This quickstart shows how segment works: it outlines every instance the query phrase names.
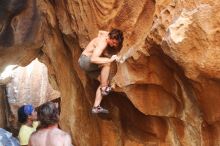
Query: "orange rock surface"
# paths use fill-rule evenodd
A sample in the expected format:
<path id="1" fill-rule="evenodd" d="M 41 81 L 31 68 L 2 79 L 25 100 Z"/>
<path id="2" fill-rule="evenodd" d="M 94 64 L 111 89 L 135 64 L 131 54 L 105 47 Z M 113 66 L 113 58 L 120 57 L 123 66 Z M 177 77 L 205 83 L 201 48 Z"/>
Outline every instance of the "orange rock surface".
<path id="1" fill-rule="evenodd" d="M 218 38 L 220 31 L 220 2 L 216 0 L 180 0 L 176 1 L 168 0 L 74 0 L 19 0 L 9 1 L 3 0 L 2 5 L 5 9 L 0 9 L 0 51 L 0 69 L 9 64 L 17 64 L 25 66 L 37 57 L 48 66 L 50 83 L 61 92 L 61 128 L 70 133 L 74 144 L 78 146 L 123 146 L 180 146 L 215 146 L 220 145 L 220 114 L 219 110 L 220 102 L 220 51 Z M 110 110 L 110 115 L 91 115 L 90 110 L 94 99 L 97 82 L 89 79 L 79 67 L 77 61 L 80 54 L 89 41 L 97 35 L 99 30 L 109 30 L 115 27 L 120 29 L 124 32 L 125 40 L 120 54 L 127 59 L 123 64 L 118 63 L 112 81 L 114 92 L 103 100 L 103 106 Z"/>

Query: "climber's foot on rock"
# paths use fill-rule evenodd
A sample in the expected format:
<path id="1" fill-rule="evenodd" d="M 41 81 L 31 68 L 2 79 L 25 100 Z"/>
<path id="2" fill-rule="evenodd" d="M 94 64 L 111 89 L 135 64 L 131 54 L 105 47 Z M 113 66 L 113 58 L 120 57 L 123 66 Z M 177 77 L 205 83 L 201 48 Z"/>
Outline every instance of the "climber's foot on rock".
<path id="1" fill-rule="evenodd" d="M 108 114 L 110 112 L 106 109 L 105 109 L 99 105 L 100 106 L 94 107 L 92 109 L 92 113 L 94 114 L 103 113 Z"/>
<path id="2" fill-rule="evenodd" d="M 112 90 L 113 89 L 109 86 L 105 86 L 100 88 L 101 92 L 101 93 L 103 96 L 107 96 Z"/>

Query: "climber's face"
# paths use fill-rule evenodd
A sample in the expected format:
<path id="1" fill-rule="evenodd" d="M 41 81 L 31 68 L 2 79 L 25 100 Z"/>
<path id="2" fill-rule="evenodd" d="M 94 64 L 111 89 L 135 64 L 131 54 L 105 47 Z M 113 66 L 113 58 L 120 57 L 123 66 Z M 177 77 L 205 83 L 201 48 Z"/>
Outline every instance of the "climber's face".
<path id="1" fill-rule="evenodd" d="M 37 113 L 34 109 L 33 111 L 29 117 L 32 121 L 37 120 Z"/>
<path id="2" fill-rule="evenodd" d="M 109 39 L 108 41 L 108 45 L 111 47 L 118 47 L 119 46 L 119 42 L 115 39 Z"/>

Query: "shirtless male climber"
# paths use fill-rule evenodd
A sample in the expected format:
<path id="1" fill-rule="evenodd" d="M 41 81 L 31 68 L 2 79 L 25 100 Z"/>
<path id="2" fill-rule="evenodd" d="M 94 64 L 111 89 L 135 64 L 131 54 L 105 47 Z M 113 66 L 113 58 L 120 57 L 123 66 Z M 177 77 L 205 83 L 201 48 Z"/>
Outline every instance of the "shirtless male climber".
<path id="1" fill-rule="evenodd" d="M 109 80 L 108 80 L 110 72 L 110 66 L 112 62 L 119 59 L 120 58 L 116 55 L 111 55 L 113 56 L 109 57 L 113 52 L 119 52 L 122 46 L 123 40 L 123 34 L 121 30 L 117 29 L 112 29 L 110 32 L 100 31 L 100 34 L 90 42 L 82 53 L 78 61 L 81 68 L 86 71 L 86 73 L 90 76 L 92 76 L 100 81 L 100 85 L 96 91 L 96 95 L 94 104 L 92 109 L 92 113 L 109 113 L 109 111 L 100 106 L 101 101 L 103 96 L 108 95 L 111 90 L 111 88 L 109 85 Z"/>
<path id="2" fill-rule="evenodd" d="M 41 106 L 38 112 L 38 118 L 40 122 L 40 124 L 36 132 L 33 133 L 30 138 L 28 146 L 73 146 L 72 144 L 70 135 L 67 133 L 58 128 L 59 116 L 59 112 L 58 108 L 55 103 L 51 102 L 47 102 L 42 105 Z"/>

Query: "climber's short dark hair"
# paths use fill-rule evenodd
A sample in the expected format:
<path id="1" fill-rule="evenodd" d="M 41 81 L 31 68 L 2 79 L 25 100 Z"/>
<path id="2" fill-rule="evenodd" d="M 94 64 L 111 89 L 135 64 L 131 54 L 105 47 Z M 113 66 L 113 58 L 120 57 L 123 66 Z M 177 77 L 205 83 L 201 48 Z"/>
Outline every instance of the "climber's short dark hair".
<path id="1" fill-rule="evenodd" d="M 59 119 L 59 113 L 58 109 L 55 104 L 56 103 L 51 102 L 48 102 L 44 103 L 44 104 L 40 106 L 38 113 L 38 118 L 41 124 L 40 127 L 42 128 L 46 128 L 51 125 L 53 125 L 57 123 L 58 123 Z"/>
<path id="2" fill-rule="evenodd" d="M 121 30 L 117 29 L 113 29 L 108 33 L 110 34 L 108 34 L 110 39 L 116 39 L 121 47 L 122 44 L 124 39 L 123 34 L 123 32 Z"/>

